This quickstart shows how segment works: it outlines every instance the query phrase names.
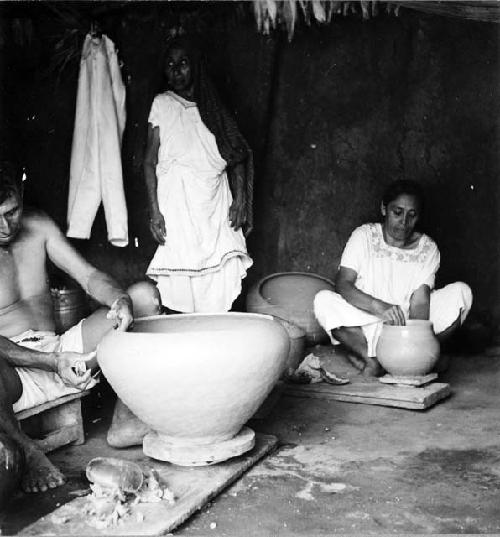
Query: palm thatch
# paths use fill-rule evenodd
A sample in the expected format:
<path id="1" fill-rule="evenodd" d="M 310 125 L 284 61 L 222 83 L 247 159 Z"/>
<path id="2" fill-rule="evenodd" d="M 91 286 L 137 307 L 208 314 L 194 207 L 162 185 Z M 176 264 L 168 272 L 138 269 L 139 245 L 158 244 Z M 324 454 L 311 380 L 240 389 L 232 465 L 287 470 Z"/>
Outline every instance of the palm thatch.
<path id="1" fill-rule="evenodd" d="M 333 17 L 339 16 L 358 15 L 364 19 L 368 19 L 377 15 L 381 10 L 398 15 L 399 5 L 391 2 L 381 2 L 377 0 L 360 0 L 356 1 L 332 0 L 252 0 L 258 29 L 267 35 L 271 30 L 283 25 L 286 27 L 289 39 L 292 39 L 297 22 L 301 18 L 308 26 L 312 20 L 320 24 L 329 23 Z"/>
<path id="2" fill-rule="evenodd" d="M 366 20 L 376 16 L 382 12 L 398 15 L 401 7 L 437 15 L 457 17 L 478 21 L 495 22 L 500 22 L 500 3 L 496 1 L 438 1 L 402 1 L 384 2 L 377 0 L 253 0 L 253 7 L 258 29 L 265 34 L 269 34 L 271 30 L 284 25 L 291 41 L 297 23 L 301 18 L 307 25 L 313 21 L 320 24 L 329 23 L 333 17 L 353 15 L 361 17 Z"/>

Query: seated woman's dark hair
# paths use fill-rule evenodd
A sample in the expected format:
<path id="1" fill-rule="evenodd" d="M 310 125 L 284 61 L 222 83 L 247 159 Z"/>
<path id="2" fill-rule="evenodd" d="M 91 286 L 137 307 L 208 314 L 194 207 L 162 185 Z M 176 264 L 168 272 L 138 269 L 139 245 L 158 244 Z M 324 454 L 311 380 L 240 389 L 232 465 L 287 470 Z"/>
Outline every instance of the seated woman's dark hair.
<path id="1" fill-rule="evenodd" d="M 22 177 L 21 168 L 11 161 L 5 160 L 0 160 L 0 204 L 12 196 L 21 197 L 22 193 Z"/>
<path id="2" fill-rule="evenodd" d="M 424 193 L 420 184 L 411 180 L 398 180 L 391 183 L 385 190 L 382 199 L 383 205 L 386 206 L 391 202 L 398 198 L 401 195 L 408 195 L 412 196 L 416 199 L 421 212 L 424 207 Z"/>

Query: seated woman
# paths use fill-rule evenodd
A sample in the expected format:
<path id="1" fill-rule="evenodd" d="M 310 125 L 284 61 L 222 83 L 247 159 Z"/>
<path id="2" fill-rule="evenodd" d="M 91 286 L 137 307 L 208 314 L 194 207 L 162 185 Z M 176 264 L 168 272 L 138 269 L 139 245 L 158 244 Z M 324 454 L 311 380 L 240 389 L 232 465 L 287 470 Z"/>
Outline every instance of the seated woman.
<path id="1" fill-rule="evenodd" d="M 472 292 L 467 284 L 459 282 L 451 284 L 439 290 L 434 290 L 435 276 L 440 264 L 440 254 L 436 244 L 429 236 L 415 229 L 423 208 L 423 194 L 419 185 L 413 181 L 402 180 L 392 183 L 386 190 L 381 205 L 383 223 L 369 223 L 355 229 L 345 247 L 335 281 L 337 292 L 323 290 L 316 295 L 314 303 L 315 314 L 319 322 L 331 337 L 334 344 L 341 343 L 353 354 L 348 357 L 364 374 L 377 376 L 383 372 L 376 358 L 376 345 L 384 322 L 396 325 L 404 325 L 407 319 L 431 319 L 437 337 L 442 341 L 464 322 L 472 303 Z"/>

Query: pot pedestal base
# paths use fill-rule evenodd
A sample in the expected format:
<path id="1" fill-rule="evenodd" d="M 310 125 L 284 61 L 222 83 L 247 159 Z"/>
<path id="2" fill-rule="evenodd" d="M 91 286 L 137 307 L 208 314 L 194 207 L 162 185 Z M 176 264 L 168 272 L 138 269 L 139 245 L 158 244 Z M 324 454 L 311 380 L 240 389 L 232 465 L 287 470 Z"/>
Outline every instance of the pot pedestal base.
<path id="1" fill-rule="evenodd" d="M 144 454 L 152 458 L 181 466 L 203 466 L 215 464 L 240 455 L 252 449 L 255 444 L 255 434 L 253 430 L 247 427 L 243 427 L 240 432 L 231 439 L 213 444 L 188 446 L 170 442 L 153 430 L 144 437 L 143 444 L 143 450 Z"/>
<path id="2" fill-rule="evenodd" d="M 387 384 L 391 384 L 414 387 L 419 387 L 428 384 L 433 381 L 438 377 L 437 373 L 429 373 L 429 374 L 418 376 L 395 376 L 387 374 L 377 380 L 383 383 Z"/>

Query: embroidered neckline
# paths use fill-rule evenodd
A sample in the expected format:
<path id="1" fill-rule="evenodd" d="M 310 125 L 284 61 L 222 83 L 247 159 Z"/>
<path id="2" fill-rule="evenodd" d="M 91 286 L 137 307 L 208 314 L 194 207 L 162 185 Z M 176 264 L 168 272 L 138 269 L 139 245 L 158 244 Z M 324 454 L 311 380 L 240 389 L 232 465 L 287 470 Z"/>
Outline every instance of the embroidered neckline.
<path id="1" fill-rule="evenodd" d="M 390 245 L 385 239 L 383 229 L 383 225 L 380 223 L 375 223 L 374 225 L 376 226 L 378 231 L 380 235 L 381 240 L 385 246 L 386 246 L 391 249 L 395 249 L 399 251 L 404 251 L 408 252 L 417 251 L 420 247 L 421 249 L 421 244 L 425 235 L 425 234 L 422 233 L 416 246 L 412 248 L 401 248 L 397 246 Z"/>
<path id="2" fill-rule="evenodd" d="M 382 225 L 379 223 L 368 224 L 371 248 L 375 257 L 380 258 L 390 258 L 397 261 L 408 263 L 422 263 L 430 252 L 434 243 L 428 236 L 424 234 L 420 237 L 418 245 L 414 248 L 410 249 L 404 249 L 386 244 L 383 234 Z"/>

